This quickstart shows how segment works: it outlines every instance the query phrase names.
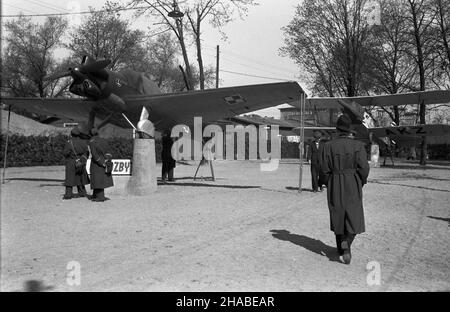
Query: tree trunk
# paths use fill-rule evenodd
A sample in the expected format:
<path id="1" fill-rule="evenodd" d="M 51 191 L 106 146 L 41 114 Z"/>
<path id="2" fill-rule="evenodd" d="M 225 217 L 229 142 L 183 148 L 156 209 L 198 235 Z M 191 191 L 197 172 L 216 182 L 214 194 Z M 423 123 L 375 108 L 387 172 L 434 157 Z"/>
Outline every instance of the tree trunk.
<path id="1" fill-rule="evenodd" d="M 400 123 L 400 117 L 399 110 L 398 106 L 394 106 L 393 108 L 394 114 L 394 122 L 395 122 L 398 127 Z"/>
<path id="2" fill-rule="evenodd" d="M 415 4 L 410 2 L 411 10 L 414 26 L 414 34 L 416 46 L 417 54 L 417 61 L 419 69 L 420 87 L 420 91 L 425 91 L 425 70 L 424 61 L 423 50 L 418 22 L 418 18 Z M 421 143 L 421 148 L 420 165 L 425 166 L 427 157 L 427 150 L 426 137 L 424 136 Z M 423 101 L 419 105 L 419 121 L 423 126 L 426 122 L 425 118 L 426 112 L 426 107 Z"/>
<path id="3" fill-rule="evenodd" d="M 187 79 L 187 85 L 189 90 L 193 90 L 193 82 L 192 73 L 187 52 L 186 47 L 184 40 L 183 27 L 181 23 L 181 21 L 177 20 L 176 23 L 179 35 L 178 39 L 182 50 L 183 60 L 184 60 Z"/>
<path id="4" fill-rule="evenodd" d="M 445 23 L 446 19 L 443 7 L 442 1 L 440 0 L 438 2 L 439 18 L 439 22 L 441 30 L 441 35 L 443 42 L 444 47 L 447 57 L 450 66 L 450 49 L 446 34 L 446 27 Z"/>
<path id="5" fill-rule="evenodd" d="M 200 32 L 200 25 L 201 21 L 200 19 L 199 12 L 197 12 L 197 27 L 195 32 L 196 38 L 197 53 L 197 57 L 199 68 L 199 74 L 200 90 L 204 90 L 205 87 L 204 84 L 205 79 L 204 74 L 204 68 L 203 64 L 201 47 Z"/>

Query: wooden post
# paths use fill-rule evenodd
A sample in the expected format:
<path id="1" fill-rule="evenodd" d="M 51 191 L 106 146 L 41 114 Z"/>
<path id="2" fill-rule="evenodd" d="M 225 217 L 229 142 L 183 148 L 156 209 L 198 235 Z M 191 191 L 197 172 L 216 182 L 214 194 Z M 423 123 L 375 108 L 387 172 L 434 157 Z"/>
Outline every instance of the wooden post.
<path id="1" fill-rule="evenodd" d="M 216 62 L 216 88 L 219 88 L 219 45 L 217 45 L 217 49 Z"/>
<path id="2" fill-rule="evenodd" d="M 305 138 L 304 138 L 305 116 L 305 100 L 306 96 L 304 92 L 300 95 L 300 127 L 301 127 L 300 131 L 300 135 L 299 152 L 300 152 L 299 159 L 300 164 L 299 173 L 299 193 L 302 193 L 302 185 L 303 165 L 304 143 Z"/>
<path id="3" fill-rule="evenodd" d="M 2 184 L 6 183 L 5 182 L 5 175 L 7 163 L 7 154 L 9 139 L 9 132 L 10 120 L 11 110 L 11 106 L 9 106 L 8 113 L 7 129 L 5 146 L 4 161 L 4 168 L 2 176 Z"/>

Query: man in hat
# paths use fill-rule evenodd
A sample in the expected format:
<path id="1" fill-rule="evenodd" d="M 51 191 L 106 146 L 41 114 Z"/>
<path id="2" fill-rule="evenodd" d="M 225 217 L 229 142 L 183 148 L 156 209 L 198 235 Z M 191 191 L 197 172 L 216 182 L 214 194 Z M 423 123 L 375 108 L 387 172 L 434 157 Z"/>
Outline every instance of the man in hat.
<path id="1" fill-rule="evenodd" d="M 111 172 L 112 158 L 112 153 L 110 148 L 106 140 L 100 137 L 96 128 L 91 129 L 91 135 L 92 137 L 89 142 L 89 147 L 92 155 L 90 168 L 91 180 L 91 189 L 93 189 L 93 194 L 91 200 L 95 202 L 102 202 L 107 200 L 104 193 L 104 189 L 113 186 L 113 180 Z"/>
<path id="2" fill-rule="evenodd" d="M 316 130 L 313 135 L 314 135 L 314 140 L 310 143 L 310 147 L 308 151 L 307 161 L 311 160 L 310 161 L 312 188 L 313 192 L 317 192 L 320 186 L 320 191 L 324 190 L 323 189 L 323 182 L 322 176 L 320 171 L 321 161 L 321 156 L 323 148 L 324 143 L 322 141 L 322 136 L 321 132 Z"/>
<path id="3" fill-rule="evenodd" d="M 68 200 L 74 198 L 73 187 L 77 185 L 78 197 L 86 197 L 87 195 L 85 185 L 90 183 L 87 173 L 85 165 L 89 155 L 87 141 L 80 138 L 80 131 L 78 127 L 72 129 L 70 138 L 66 141 L 63 152 L 65 159 L 66 157 L 65 170 L 65 193 L 63 197 L 64 200 Z M 77 168 L 75 162 L 78 158 L 84 166 Z"/>
<path id="4" fill-rule="evenodd" d="M 172 152 L 171 152 L 174 142 L 171 136 L 171 130 L 165 130 L 162 139 L 162 180 L 163 184 L 168 179 L 169 183 L 174 181 L 174 169 L 176 166 L 176 161 L 172 156 Z"/>
<path id="5" fill-rule="evenodd" d="M 330 229 L 335 233 L 338 252 L 343 258 L 344 263 L 350 264 L 351 258 L 351 245 L 356 235 L 365 232 L 365 226 L 362 197 L 362 188 L 367 182 L 370 168 L 368 163 L 366 151 L 362 142 L 354 139 L 351 134 L 351 118 L 344 114 L 338 118 L 337 125 L 338 137 L 328 142 L 324 146 L 322 164 L 321 169 L 328 186 L 327 191 L 327 197 L 330 214 Z"/>

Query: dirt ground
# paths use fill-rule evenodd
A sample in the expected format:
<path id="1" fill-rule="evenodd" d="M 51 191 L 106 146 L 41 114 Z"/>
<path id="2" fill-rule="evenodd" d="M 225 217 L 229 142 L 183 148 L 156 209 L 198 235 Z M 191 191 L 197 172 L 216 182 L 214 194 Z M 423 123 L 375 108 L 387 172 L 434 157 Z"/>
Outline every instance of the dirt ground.
<path id="1" fill-rule="evenodd" d="M 438 163 L 421 170 L 417 165 L 402 163 L 393 168 L 372 168 L 364 193 L 366 233 L 357 236 L 352 249 L 353 259 L 350 265 L 341 264 L 336 252 L 333 233 L 329 229 L 329 217 L 325 193 L 312 193 L 308 166 L 304 167 L 303 184 L 306 189 L 300 195 L 297 190 L 299 167 L 294 161 L 284 161 L 276 172 L 262 172 L 258 162 L 214 162 L 216 181 L 193 181 L 196 165 L 178 164 L 175 173 L 177 182 L 159 186 L 156 194 L 144 197 L 130 197 L 106 194 L 111 199 L 103 203 L 94 203 L 82 198 L 62 201 L 64 167 L 9 168 L 6 172 L 6 183 L 1 186 L 1 291 L 41 290 L 46 291 L 345 291 L 450 291 L 450 163 Z M 73 285 L 74 275 L 81 284 Z M 79 266 L 71 266 L 74 260 Z"/>

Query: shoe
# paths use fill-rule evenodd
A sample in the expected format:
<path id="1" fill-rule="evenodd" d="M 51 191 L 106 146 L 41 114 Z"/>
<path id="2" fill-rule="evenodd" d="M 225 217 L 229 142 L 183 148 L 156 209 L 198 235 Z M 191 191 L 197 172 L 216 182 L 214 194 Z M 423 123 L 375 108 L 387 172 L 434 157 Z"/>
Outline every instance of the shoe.
<path id="1" fill-rule="evenodd" d="M 106 197 L 105 199 L 93 198 L 92 197 L 91 201 L 96 202 L 102 202 L 106 201 Z"/>
<path id="2" fill-rule="evenodd" d="M 322 187 L 320 187 L 319 191 L 322 192 L 323 192 L 324 188 Z"/>
<path id="3" fill-rule="evenodd" d="M 69 200 L 73 198 L 73 195 L 69 195 L 65 194 L 63 197 L 63 200 Z"/>
<path id="4" fill-rule="evenodd" d="M 351 260 L 351 254 L 350 247 L 347 241 L 343 241 L 341 244 L 341 247 L 343 251 L 343 262 L 346 264 L 350 264 Z"/>

